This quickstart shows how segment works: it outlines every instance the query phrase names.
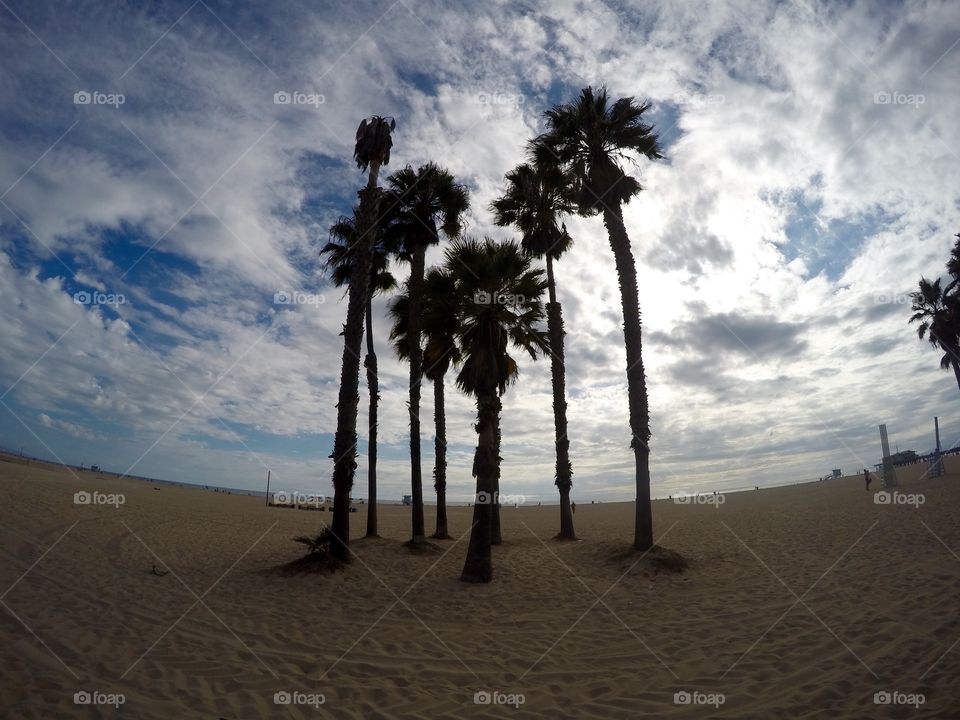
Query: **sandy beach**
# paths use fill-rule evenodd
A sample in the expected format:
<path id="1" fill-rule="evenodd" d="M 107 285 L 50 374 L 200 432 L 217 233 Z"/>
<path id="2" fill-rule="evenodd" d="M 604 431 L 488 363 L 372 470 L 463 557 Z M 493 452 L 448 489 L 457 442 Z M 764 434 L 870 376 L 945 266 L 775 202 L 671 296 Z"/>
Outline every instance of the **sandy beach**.
<path id="1" fill-rule="evenodd" d="M 721 504 L 654 502 L 657 542 L 688 557 L 692 566 L 680 575 L 653 571 L 648 558 L 625 554 L 632 527 L 632 503 L 577 506 L 578 543 L 556 543 L 557 507 L 503 508 L 504 545 L 494 549 L 495 579 L 489 586 L 459 583 L 470 516 L 467 508 L 450 508 L 452 539 L 421 555 L 405 549 L 409 508 L 382 506 L 380 540 L 363 540 L 364 510 L 352 515 L 354 563 L 342 574 L 285 576 L 274 569 L 301 553 L 291 537 L 316 531 L 327 514 L 264 507 L 263 499 L 113 478 L 6 459 L 0 466 L 3 697 L 4 717 L 263 718 L 630 718 L 634 717 L 801 718 L 954 717 L 960 700 L 956 679 L 960 661 L 960 519 L 960 475 L 920 480 L 904 472 L 898 501 L 878 505 L 859 477 L 726 495 Z M 82 490 L 124 497 L 121 505 L 77 505 L 73 494 Z M 99 693 L 99 705 L 77 705 L 75 692 Z M 890 692 L 891 704 L 876 705 L 877 693 Z"/>

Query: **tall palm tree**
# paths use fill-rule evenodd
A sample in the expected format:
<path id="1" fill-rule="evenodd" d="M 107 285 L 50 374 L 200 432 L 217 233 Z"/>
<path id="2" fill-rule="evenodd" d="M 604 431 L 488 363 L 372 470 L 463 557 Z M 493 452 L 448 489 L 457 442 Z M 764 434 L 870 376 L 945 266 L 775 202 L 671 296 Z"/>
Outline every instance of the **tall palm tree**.
<path id="1" fill-rule="evenodd" d="M 431 268 L 426 274 L 424 279 L 421 317 L 422 343 L 422 372 L 434 385 L 435 453 L 434 484 L 437 500 L 435 539 L 449 539 L 449 534 L 446 507 L 446 435 L 444 378 L 451 365 L 460 362 L 460 352 L 455 341 L 458 328 L 456 293 L 453 277 L 441 268 Z M 405 293 L 396 297 L 389 305 L 389 313 L 394 323 L 390 334 L 397 356 L 404 360 L 409 360 L 409 294 Z"/>
<path id="2" fill-rule="evenodd" d="M 454 280 L 458 302 L 457 318 L 459 326 L 456 339 L 462 355 L 462 365 L 455 381 L 460 389 L 476 398 L 478 413 L 478 441 L 473 466 L 477 492 L 470 540 L 461 579 L 468 582 L 489 582 L 492 578 L 491 541 L 491 516 L 495 478 L 499 470 L 499 458 L 496 446 L 502 395 L 517 376 L 517 363 L 508 351 L 510 345 L 536 358 L 538 352 L 549 351 L 548 337 L 538 326 L 544 315 L 541 299 L 546 286 L 542 271 L 531 268 L 531 261 L 514 241 L 497 243 L 487 237 L 484 241 L 465 239 L 455 241 L 446 252 L 446 268 Z"/>
<path id="3" fill-rule="evenodd" d="M 927 338 L 930 344 L 944 352 L 940 362 L 941 368 L 945 370 L 952 367 L 960 388 L 960 301 L 955 294 L 949 293 L 942 289 L 940 278 L 932 282 L 921 277 L 918 291 L 911 294 L 912 305 L 911 309 L 914 313 L 908 322 L 920 322 L 917 331 L 919 339 Z"/>
<path id="4" fill-rule="evenodd" d="M 422 362 L 421 333 L 421 314 L 426 248 L 439 243 L 441 234 L 452 239 L 461 233 L 464 216 L 469 207 L 468 192 L 448 171 L 432 163 L 428 163 L 415 170 L 409 166 L 394 173 L 388 178 L 387 208 L 385 212 L 386 236 L 391 247 L 399 248 L 398 257 L 411 263 L 407 288 L 409 296 L 408 355 L 410 365 L 409 396 L 412 511 L 412 544 L 419 544 L 425 541 L 420 444 L 420 422 L 419 415 Z"/>
<path id="5" fill-rule="evenodd" d="M 557 161 L 573 175 L 577 188 L 577 200 L 581 210 L 592 214 L 601 213 L 615 261 L 619 282 L 624 323 L 631 446 L 635 455 L 637 496 L 636 501 L 634 547 L 640 551 L 653 547 L 652 517 L 650 499 L 649 444 L 650 434 L 648 400 L 642 356 L 642 336 L 636 268 L 623 218 L 622 206 L 642 190 L 639 181 L 624 172 L 621 164 L 638 156 L 654 160 L 662 157 L 654 127 L 643 122 L 643 114 L 651 107 L 647 102 L 639 103 L 631 97 L 620 98 L 611 104 L 605 86 L 597 90 L 587 86 L 573 103 L 556 106 L 545 113 L 547 129 L 534 143 L 534 154 L 545 162 Z"/>
<path id="6" fill-rule="evenodd" d="M 555 163 L 537 165 L 521 164 L 506 175 L 507 186 L 503 195 L 492 203 L 496 223 L 501 226 L 514 225 L 520 231 L 523 250 L 530 256 L 545 258 L 549 298 L 547 306 L 547 323 L 551 349 L 551 377 L 552 381 L 556 455 L 555 480 L 560 496 L 560 532 L 557 539 L 576 539 L 569 493 L 572 486 L 572 467 L 569 456 L 569 445 L 565 395 L 564 334 L 561 304 L 557 300 L 553 264 L 572 244 L 572 240 L 561 217 L 578 212 L 571 178 Z"/>
<path id="7" fill-rule="evenodd" d="M 371 269 L 380 191 L 377 185 L 381 166 L 388 164 L 392 145 L 391 133 L 395 127 L 394 119 L 375 116 L 362 121 L 358 127 L 354 155 L 358 168 L 368 172 L 367 184 L 360 194 L 359 219 L 359 237 L 353 247 L 353 267 L 348 284 L 348 305 L 345 325 L 340 384 L 337 408 L 337 425 L 332 456 L 334 463 L 333 481 L 334 489 L 334 505 L 331 531 L 335 539 L 332 548 L 335 557 L 344 562 L 349 562 L 349 507 L 356 466 L 357 418 L 359 399 L 359 368 L 365 309 L 369 300 Z"/>
<path id="8" fill-rule="evenodd" d="M 375 239 L 374 243 L 370 283 L 365 311 L 366 353 L 364 364 L 366 370 L 369 399 L 368 428 L 368 464 L 367 537 L 378 537 L 377 494 L 377 433 L 379 392 L 378 379 L 378 367 L 372 325 L 372 301 L 374 296 L 392 291 L 396 286 L 396 281 L 389 269 L 389 258 L 383 244 Z M 354 262 L 353 248 L 360 239 L 358 209 L 354 209 L 353 217 L 342 216 L 329 229 L 330 240 L 320 251 L 321 257 L 325 257 L 325 268 L 331 272 L 331 278 L 335 286 L 342 287 L 349 284 Z"/>

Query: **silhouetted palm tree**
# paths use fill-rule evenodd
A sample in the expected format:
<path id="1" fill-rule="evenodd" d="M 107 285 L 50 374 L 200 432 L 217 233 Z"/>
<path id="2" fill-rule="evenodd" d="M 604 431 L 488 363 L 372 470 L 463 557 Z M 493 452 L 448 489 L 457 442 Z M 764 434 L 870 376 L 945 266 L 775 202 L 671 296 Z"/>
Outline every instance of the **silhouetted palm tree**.
<path id="1" fill-rule="evenodd" d="M 960 232 L 955 237 L 956 241 L 951 249 L 950 256 L 946 264 L 947 271 L 951 277 L 951 281 L 946 288 L 946 292 L 952 291 L 960 282 Z"/>
<path id="2" fill-rule="evenodd" d="M 922 341 L 925 337 L 931 344 L 944 352 L 940 362 L 941 369 L 953 368 L 959 388 L 960 386 L 960 302 L 955 295 L 947 292 L 941 288 L 940 278 L 932 282 L 921 277 L 918 291 L 911 294 L 913 314 L 908 322 L 920 322 L 917 330 L 918 336 Z"/>
<path id="3" fill-rule="evenodd" d="M 347 315 L 344 327 L 344 345 L 337 410 L 337 425 L 332 456 L 334 463 L 333 481 L 334 489 L 334 505 L 331 529 L 336 539 L 333 550 L 337 558 L 349 562 L 349 507 L 356 466 L 357 416 L 359 397 L 359 369 L 365 310 L 368 301 L 376 223 L 380 191 L 377 185 L 380 167 L 389 163 L 392 142 L 391 133 L 395 126 L 393 119 L 374 116 L 361 122 L 357 130 L 354 158 L 359 169 L 368 171 L 367 185 L 360 193 L 359 220 L 360 233 L 353 250 L 353 270 L 349 279 Z"/>
<path id="4" fill-rule="evenodd" d="M 637 103 L 632 96 L 609 102 L 606 88 L 586 87 L 573 103 L 557 106 L 546 112 L 547 130 L 534 143 L 534 154 L 544 162 L 557 161 L 572 174 L 577 185 L 577 200 L 582 212 L 602 213 L 618 274 L 624 323 L 631 443 L 635 456 L 637 489 L 634 548 L 647 551 L 653 544 L 652 518 L 650 500 L 649 443 L 650 434 L 648 399 L 642 357 L 642 335 L 636 269 L 629 238 L 623 220 L 622 206 L 642 190 L 639 182 L 624 172 L 620 163 L 640 155 L 653 160 L 661 158 L 658 138 L 652 126 L 643 122 L 643 115 L 650 107 L 648 103 Z"/>
<path id="5" fill-rule="evenodd" d="M 439 539 L 449 538 L 446 508 L 446 438 L 444 378 L 451 365 L 460 362 L 460 353 L 456 343 L 456 335 L 458 328 L 456 290 L 452 276 L 441 268 L 431 268 L 425 275 L 421 308 L 422 352 L 422 374 L 434 383 L 435 451 L 434 485 L 437 497 L 436 528 L 433 537 Z M 393 322 L 390 336 L 397 354 L 402 360 L 409 360 L 409 295 L 405 293 L 396 297 L 389 305 L 389 312 Z"/>
<path id="6" fill-rule="evenodd" d="M 430 162 L 415 170 L 409 166 L 390 175 L 385 211 L 386 235 L 389 246 L 398 248 L 398 256 L 410 263 L 410 275 L 406 285 L 409 295 L 408 352 L 410 367 L 409 396 L 412 509 L 412 544 L 418 544 L 425 540 L 423 505 L 419 410 L 422 363 L 421 334 L 421 302 L 423 288 L 426 247 L 439 243 L 441 233 L 451 239 L 461 232 L 464 215 L 469 207 L 468 193 L 465 187 L 457 183 L 448 171 Z"/>
<path id="7" fill-rule="evenodd" d="M 370 284 L 365 313 L 365 322 L 367 353 L 363 361 L 366 369 L 369 399 L 368 430 L 368 464 L 367 537 L 376 537 L 378 533 L 377 498 L 377 432 L 379 395 L 378 378 L 378 367 L 372 325 L 372 300 L 375 295 L 389 292 L 396 288 L 396 280 L 389 270 L 389 258 L 382 243 L 375 239 L 372 259 Z M 358 209 L 354 209 L 353 217 L 342 216 L 329 230 L 331 240 L 319 252 L 325 259 L 325 268 L 331 271 L 331 278 L 336 287 L 342 287 L 349 284 L 354 258 L 352 251 L 360 237 Z"/>
<path id="8" fill-rule="evenodd" d="M 500 469 L 496 441 L 501 405 L 500 397 L 517 376 L 517 363 L 508 351 L 509 344 L 535 358 L 538 351 L 546 352 L 549 348 L 548 337 L 538 326 L 544 316 L 542 296 L 546 286 L 542 271 L 531 269 L 531 261 L 516 242 L 497 243 L 488 238 L 482 241 L 472 239 L 456 240 L 447 251 L 445 267 L 454 280 L 458 302 L 458 323 L 457 342 L 463 359 L 456 381 L 460 389 L 476 398 L 478 411 L 478 441 L 473 466 L 477 492 L 470 541 L 461 579 L 470 582 L 489 582 L 492 578 L 491 543 L 491 515 L 495 477 Z"/>
<path id="9" fill-rule="evenodd" d="M 560 258 L 573 242 L 561 218 L 578 211 L 571 179 L 556 163 L 535 165 L 523 164 L 506 174 L 507 186 L 503 195 L 492 203 L 496 223 L 501 226 L 514 224 L 522 234 L 523 251 L 534 257 L 545 258 L 549 296 L 547 307 L 547 320 L 551 349 L 551 377 L 552 381 L 556 455 L 555 480 L 560 496 L 560 528 L 559 539 L 576 539 L 570 502 L 570 492 L 572 484 L 572 467 L 569 456 L 569 444 L 565 394 L 564 333 L 561 304 L 557 301 L 553 267 L 553 261 Z"/>

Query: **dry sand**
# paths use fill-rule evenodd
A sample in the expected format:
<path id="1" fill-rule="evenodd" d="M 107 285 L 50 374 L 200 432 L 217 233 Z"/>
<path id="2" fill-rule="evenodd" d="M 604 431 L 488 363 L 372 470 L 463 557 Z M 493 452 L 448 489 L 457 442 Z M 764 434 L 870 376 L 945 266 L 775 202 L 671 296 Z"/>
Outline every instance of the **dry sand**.
<path id="1" fill-rule="evenodd" d="M 0 716 L 12 718 L 128 717 L 133 718 L 630 718 L 643 717 L 790 718 L 960 717 L 960 482 L 960 475 L 903 482 L 902 492 L 924 494 L 923 506 L 877 505 L 858 478 L 727 495 L 721 507 L 655 502 L 655 531 L 660 543 L 689 557 L 693 564 L 683 575 L 651 574 L 647 560 L 621 556 L 632 531 L 632 504 L 578 505 L 575 520 L 581 543 L 552 542 L 558 523 L 556 506 L 503 509 L 504 546 L 494 549 L 495 582 L 481 587 L 458 582 L 467 538 L 437 543 L 437 551 L 412 555 L 402 544 L 408 533 L 409 508 L 381 508 L 381 540 L 355 542 L 356 561 L 342 574 L 287 577 L 269 571 L 300 553 L 291 537 L 316 531 L 328 514 L 264 507 L 262 499 L 125 480 L 3 461 L 0 465 L 0 572 L 3 681 Z M 126 495 L 120 508 L 75 505 L 72 496 L 79 489 Z M 124 694 L 121 708 L 74 705 L 75 691 Z M 874 704 L 875 692 L 924 693 L 921 707 Z M 283 691 L 324 696 L 320 707 L 274 704 L 274 694 Z M 475 705 L 475 693 L 483 690 L 524 696 L 521 705 Z M 675 704 L 675 692 L 724 695 L 719 707 Z M 469 508 L 450 508 L 451 532 L 459 539 L 469 526 Z M 366 527 L 363 509 L 350 517 L 355 535 Z M 150 574 L 154 563 L 169 566 L 168 576 Z"/>

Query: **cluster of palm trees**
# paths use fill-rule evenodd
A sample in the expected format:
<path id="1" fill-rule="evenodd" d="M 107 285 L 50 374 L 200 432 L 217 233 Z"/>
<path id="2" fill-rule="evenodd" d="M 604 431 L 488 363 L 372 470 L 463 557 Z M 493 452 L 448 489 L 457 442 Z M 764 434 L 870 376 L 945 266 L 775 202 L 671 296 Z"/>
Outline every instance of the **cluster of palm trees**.
<path id="1" fill-rule="evenodd" d="M 446 510 L 445 376 L 456 367 L 456 386 L 476 400 L 478 440 L 472 470 L 477 483 L 470 540 L 461 579 L 483 583 L 492 579 L 491 546 L 501 542 L 499 517 L 501 396 L 517 377 L 517 363 L 510 351 L 526 352 L 532 359 L 550 355 L 556 451 L 555 480 L 560 497 L 560 539 L 576 539 L 570 500 L 572 477 L 566 411 L 562 312 L 555 288 L 554 265 L 573 244 L 564 220 L 569 216 L 602 216 L 618 273 L 624 321 L 628 386 L 630 445 L 635 455 L 637 490 L 634 547 L 643 551 L 653 547 L 649 463 L 649 416 L 641 349 L 641 328 L 636 269 L 621 209 L 642 187 L 623 167 L 638 157 L 661 158 L 657 135 L 642 117 L 650 106 L 628 97 L 611 101 L 605 88 L 586 87 L 570 104 L 558 105 L 544 113 L 546 131 L 529 142 L 527 160 L 506 175 L 505 192 L 490 205 L 496 224 L 517 229 L 520 240 L 496 241 L 465 236 L 464 219 L 469 207 L 468 190 L 443 168 L 433 163 L 400 169 L 387 178 L 384 189 L 378 186 L 379 169 L 388 163 L 395 123 L 389 118 L 375 116 L 360 123 L 354 155 L 359 168 L 368 171 L 368 182 L 351 217 L 341 217 L 330 229 L 330 241 L 321 252 L 335 284 L 347 287 L 348 303 L 334 451 L 333 553 L 343 561 L 349 560 L 349 501 L 356 464 L 359 365 L 364 326 L 367 340 L 366 368 L 369 393 L 368 536 L 376 536 L 376 428 L 379 397 L 371 299 L 398 286 L 389 268 L 392 259 L 410 264 L 409 278 L 389 304 L 390 338 L 397 355 L 409 364 L 410 443 L 413 547 L 425 543 L 420 437 L 420 390 L 423 378 L 433 383 L 436 432 L 434 482 L 438 505 L 434 538 L 449 538 Z M 424 264 L 427 247 L 446 241 L 443 264 L 427 269 Z M 533 263 L 543 258 L 545 272 Z"/>
<path id="2" fill-rule="evenodd" d="M 939 363 L 942 369 L 953 369 L 959 388 L 960 386 L 960 234 L 958 234 L 946 265 L 949 281 L 944 287 L 939 277 L 934 282 L 921 277 L 918 290 L 911 294 L 912 312 L 909 323 L 919 322 L 917 329 L 919 340 L 927 339 L 932 346 L 944 352 Z"/>

